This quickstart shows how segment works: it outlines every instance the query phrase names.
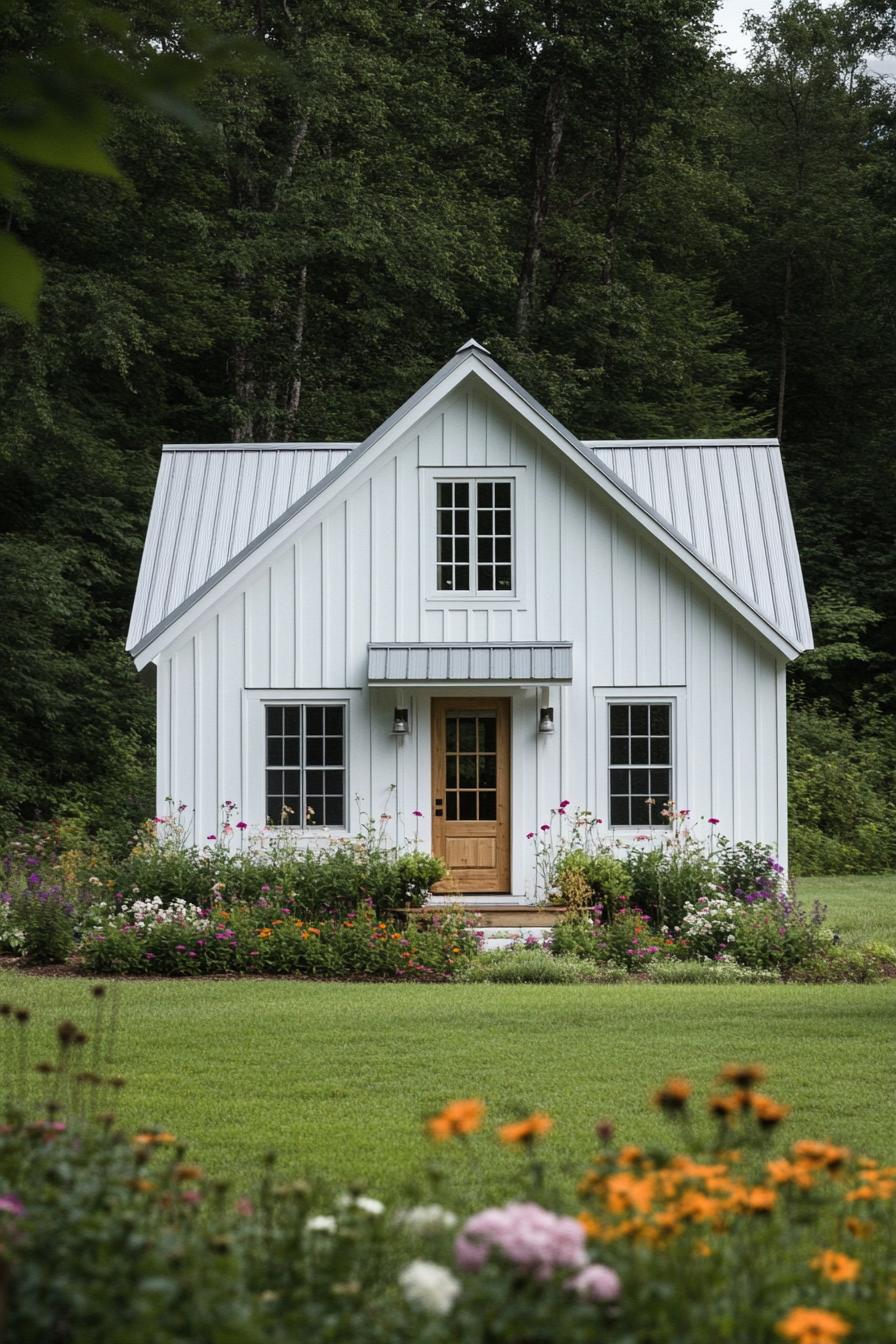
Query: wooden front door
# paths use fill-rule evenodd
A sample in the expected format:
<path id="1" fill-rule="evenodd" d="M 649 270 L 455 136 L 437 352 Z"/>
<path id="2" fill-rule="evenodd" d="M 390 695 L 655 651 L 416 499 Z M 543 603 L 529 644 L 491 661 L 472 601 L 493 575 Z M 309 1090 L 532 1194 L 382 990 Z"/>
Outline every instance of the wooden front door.
<path id="1" fill-rule="evenodd" d="M 434 889 L 441 892 L 504 893 L 510 890 L 510 843 L 509 820 L 510 788 L 510 701 L 506 698 L 483 699 L 460 698 L 432 700 L 433 852 L 444 859 L 450 871 L 449 877 Z"/>

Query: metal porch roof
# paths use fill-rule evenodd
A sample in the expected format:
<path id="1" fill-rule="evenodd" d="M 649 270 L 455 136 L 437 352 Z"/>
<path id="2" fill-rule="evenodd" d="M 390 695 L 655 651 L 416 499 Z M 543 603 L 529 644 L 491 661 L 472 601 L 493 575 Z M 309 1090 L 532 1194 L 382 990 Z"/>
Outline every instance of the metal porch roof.
<path id="1" fill-rule="evenodd" d="M 372 643 L 368 645 L 368 679 L 371 683 L 388 684 L 431 682 L 504 682 L 531 683 L 566 682 L 572 680 L 572 645 L 568 643 L 512 643 L 499 644 L 453 643 Z"/>

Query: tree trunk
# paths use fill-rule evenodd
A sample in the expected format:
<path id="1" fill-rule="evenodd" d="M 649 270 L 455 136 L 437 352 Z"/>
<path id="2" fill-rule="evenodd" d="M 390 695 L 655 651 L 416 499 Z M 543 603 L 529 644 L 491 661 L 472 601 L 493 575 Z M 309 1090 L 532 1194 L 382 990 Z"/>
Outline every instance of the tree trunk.
<path id="1" fill-rule="evenodd" d="M 289 441 L 295 433 L 300 403 L 302 380 L 302 357 L 305 323 L 307 283 L 307 266 L 303 265 L 300 271 L 289 379 L 285 399 L 284 438 Z"/>
<path id="2" fill-rule="evenodd" d="M 535 176 L 526 241 L 519 278 L 516 317 L 516 334 L 519 340 L 525 340 L 528 333 L 547 217 L 550 192 L 558 170 L 565 115 L 565 96 L 562 84 L 556 79 L 548 88 L 541 131 L 535 154 Z"/>
<path id="3" fill-rule="evenodd" d="M 789 332 L 788 328 L 791 304 L 792 276 L 792 254 L 788 252 L 785 269 L 782 312 L 780 318 L 779 370 L 776 427 L 776 435 L 780 442 L 783 437 L 784 412 L 786 385 Z"/>

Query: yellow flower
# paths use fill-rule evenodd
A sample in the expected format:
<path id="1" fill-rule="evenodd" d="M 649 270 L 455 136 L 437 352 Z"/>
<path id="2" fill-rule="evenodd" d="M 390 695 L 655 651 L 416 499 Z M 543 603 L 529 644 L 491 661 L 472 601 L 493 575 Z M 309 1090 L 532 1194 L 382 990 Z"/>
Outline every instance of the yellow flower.
<path id="1" fill-rule="evenodd" d="M 271 937 L 272 933 L 271 928 L 265 927 L 260 930 L 258 936 L 262 939 L 266 939 Z"/>
<path id="2" fill-rule="evenodd" d="M 860 1261 L 842 1253 L 832 1250 L 824 1250 L 815 1256 L 810 1262 L 810 1267 L 816 1269 L 825 1278 L 834 1283 L 853 1282 L 858 1278 L 861 1267 Z"/>
<path id="3" fill-rule="evenodd" d="M 553 1128 L 553 1122 L 550 1117 L 543 1113 L 536 1112 L 522 1121 L 509 1123 L 498 1128 L 498 1135 L 502 1142 L 508 1144 L 515 1144 L 519 1143 L 530 1144 L 537 1138 L 545 1135 Z"/>
<path id="4" fill-rule="evenodd" d="M 810 1188 L 813 1180 L 812 1169 L 803 1162 L 792 1162 L 786 1158 L 772 1159 L 766 1163 L 766 1171 L 769 1177 L 777 1185 L 792 1184 L 804 1189 Z"/>
<path id="5" fill-rule="evenodd" d="M 839 1314 L 819 1309 L 795 1307 L 781 1320 L 776 1324 L 776 1331 L 784 1338 L 798 1344 L 837 1344 L 851 1332 L 852 1326 Z"/>
<path id="6" fill-rule="evenodd" d="M 485 1106 L 480 1100 L 472 1098 L 453 1102 L 446 1105 L 440 1113 L 426 1121 L 426 1127 L 430 1136 L 437 1141 L 441 1142 L 457 1136 L 464 1136 L 478 1130 L 481 1126 L 485 1112 Z"/>
<path id="7" fill-rule="evenodd" d="M 760 1125 L 764 1128 L 769 1128 L 773 1127 L 785 1119 L 790 1112 L 790 1107 L 779 1103 L 768 1097 L 755 1092 L 751 1097 L 751 1103 L 754 1114 Z"/>

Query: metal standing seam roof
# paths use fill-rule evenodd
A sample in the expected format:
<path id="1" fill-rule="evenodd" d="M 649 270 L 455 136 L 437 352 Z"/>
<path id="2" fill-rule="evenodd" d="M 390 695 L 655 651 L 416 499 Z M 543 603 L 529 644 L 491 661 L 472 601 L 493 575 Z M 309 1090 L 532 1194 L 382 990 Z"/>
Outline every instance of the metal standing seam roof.
<path id="1" fill-rule="evenodd" d="M 282 528 L 346 470 L 350 463 L 370 450 L 461 366 L 482 364 L 533 411 L 579 457 L 631 502 L 632 513 L 648 516 L 726 588 L 795 652 L 811 647 L 811 632 L 780 456 L 773 440 L 582 442 L 550 414 L 475 341 L 470 341 L 360 444 L 169 445 L 166 454 L 195 454 L 199 463 L 209 460 L 212 485 L 206 485 L 203 466 L 185 474 L 166 470 L 165 453 L 153 505 L 127 646 L 136 658 L 203 595 Z M 691 540 L 662 510 L 662 488 L 644 496 L 604 459 L 612 457 L 625 471 L 624 451 L 645 448 L 668 452 L 698 447 L 722 451 L 739 447 L 764 448 L 768 453 L 769 479 L 758 483 L 756 496 L 744 489 L 739 503 L 731 489 L 720 493 L 707 486 L 705 513 L 701 510 L 694 472 L 685 467 L 689 517 L 701 542 Z M 214 463 L 215 454 L 247 455 L 247 475 L 251 477 L 253 457 L 288 454 L 291 500 L 276 512 L 284 497 L 258 479 L 273 473 L 259 471 L 251 490 L 234 490 L 232 470 L 228 490 L 221 483 L 223 514 L 214 500 L 214 476 L 224 465 Z M 722 527 L 730 529 L 729 552 L 737 557 L 745 546 L 749 565 L 731 566 L 740 575 L 749 569 L 752 582 L 745 588 L 718 567 L 713 557 L 713 540 Z M 766 550 L 767 582 L 763 580 L 761 554 L 746 537 L 758 528 Z M 329 461 L 312 456 L 307 463 L 307 484 L 302 488 L 303 467 L 293 468 L 293 455 L 330 455 Z M 745 532 L 740 538 L 737 510 L 761 506 L 742 521 Z M 785 569 L 791 592 L 790 618 L 781 584 Z M 783 571 L 771 558 L 775 546 L 784 552 Z M 759 605 L 756 591 L 772 599 Z M 722 557 L 726 549 L 720 540 L 717 550 Z M 692 469 L 693 460 L 688 453 L 684 459 Z"/>
<path id="2" fill-rule="evenodd" d="M 372 683 L 394 683 L 491 681 L 530 683 L 564 682 L 572 680 L 572 645 L 568 643 L 525 643 L 512 642 L 501 644 L 461 643 L 372 643 L 368 645 L 368 680 Z"/>
<path id="3" fill-rule="evenodd" d="M 586 446 L 695 549 L 705 560 L 799 648 L 812 646 L 811 626 L 778 442 L 774 439 L 722 439 L 717 440 L 621 441 L 583 441 Z"/>
<path id="4" fill-rule="evenodd" d="M 166 445 L 163 450 L 142 559 L 127 644 L 130 649 L 174 611 L 349 455 L 355 444 L 269 444 Z"/>

